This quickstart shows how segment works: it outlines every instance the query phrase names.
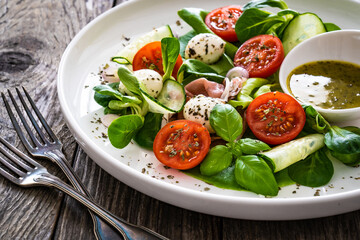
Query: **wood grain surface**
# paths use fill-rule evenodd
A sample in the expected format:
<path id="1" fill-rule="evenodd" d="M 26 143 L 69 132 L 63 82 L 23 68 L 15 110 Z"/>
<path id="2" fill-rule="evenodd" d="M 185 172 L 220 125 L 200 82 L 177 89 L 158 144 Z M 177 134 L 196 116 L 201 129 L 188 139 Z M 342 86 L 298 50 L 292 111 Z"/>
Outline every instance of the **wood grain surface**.
<path id="1" fill-rule="evenodd" d="M 14 88 L 24 86 L 28 91 L 55 132 L 64 144 L 64 152 L 78 174 L 97 202 L 116 215 L 132 223 L 145 226 L 171 239 L 360 239 L 360 211 L 318 219 L 294 221 L 255 221 L 241 220 L 212 216 L 182 209 L 151 198 L 123 184 L 105 172 L 90 159 L 77 145 L 63 119 L 56 93 L 56 82 L 57 70 L 63 51 L 76 33 L 95 17 L 123 1 L 97 0 L 0 0 L 0 92 L 10 89 L 14 94 Z M 55 190 L 41 187 L 25 189 L 19 187 L 0 177 L 0 239 L 79 239 L 89 240 L 94 239 L 90 215 L 82 206 L 70 198 Z M 24 149 L 19 140 L 6 113 L 2 100 L 0 100 L 0 135 L 20 148 Z M 51 163 L 40 161 L 53 173 L 65 180 L 64 175 Z"/>

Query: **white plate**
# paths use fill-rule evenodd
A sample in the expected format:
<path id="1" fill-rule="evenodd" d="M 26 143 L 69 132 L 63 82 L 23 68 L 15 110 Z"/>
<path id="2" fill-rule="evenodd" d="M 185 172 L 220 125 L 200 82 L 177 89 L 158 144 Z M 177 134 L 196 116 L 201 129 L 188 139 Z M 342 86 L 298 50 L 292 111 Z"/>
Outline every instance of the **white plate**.
<path id="1" fill-rule="evenodd" d="M 190 28 L 184 23 L 177 25 L 179 19 L 176 11 L 184 7 L 199 7 L 209 10 L 219 7 L 236 3 L 246 3 L 246 1 L 212 0 L 195 1 L 191 0 L 138 0 L 124 3 L 99 16 L 78 33 L 68 46 L 62 57 L 58 74 L 58 95 L 65 119 L 76 139 L 84 150 L 99 166 L 124 183 L 150 196 L 173 205 L 200 212 L 215 215 L 234 218 L 262 220 L 277 220 L 313 218 L 333 215 L 360 209 L 360 172 L 358 168 L 351 168 L 334 161 L 335 173 L 330 184 L 319 188 L 298 187 L 294 185 L 282 188 L 276 198 L 265 198 L 249 192 L 220 189 L 189 177 L 176 170 L 166 169 L 155 158 L 151 151 L 147 151 L 133 144 L 121 150 L 113 148 L 107 139 L 102 137 L 102 133 L 107 131 L 97 121 L 102 114 L 102 108 L 94 102 L 92 87 L 100 83 L 97 74 L 101 65 L 108 62 L 111 57 L 128 42 L 125 38 L 133 38 L 160 26 L 167 24 L 171 25 L 175 31 L 181 34 L 187 32 Z M 320 0 L 316 1 L 310 0 L 303 1 L 287 0 L 289 7 L 300 12 L 315 12 L 326 22 L 333 22 L 344 28 L 351 28 L 360 29 L 358 18 L 359 1 L 353 0 Z M 351 124 L 360 125 L 360 121 Z"/>

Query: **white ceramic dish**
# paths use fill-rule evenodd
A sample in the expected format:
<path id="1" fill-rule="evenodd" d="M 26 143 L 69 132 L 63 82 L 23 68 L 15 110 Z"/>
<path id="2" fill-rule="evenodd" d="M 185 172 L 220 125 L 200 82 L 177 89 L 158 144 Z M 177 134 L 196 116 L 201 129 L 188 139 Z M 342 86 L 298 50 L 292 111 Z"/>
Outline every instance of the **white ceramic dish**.
<path id="1" fill-rule="evenodd" d="M 287 79 L 291 71 L 302 64 L 322 60 L 336 60 L 349 62 L 360 65 L 360 30 L 341 30 L 332 32 L 324 33 L 309 39 L 296 46 L 295 48 L 291 50 L 282 63 L 279 74 L 280 84 L 284 92 L 291 94 L 287 86 Z M 345 119 L 352 120 L 360 119 L 360 107 L 348 109 L 340 109 L 334 110 L 315 107 L 327 120 L 334 122 L 340 122 Z"/>
<path id="2" fill-rule="evenodd" d="M 190 0 L 139 0 L 126 2 L 98 17 L 79 32 L 71 42 L 64 53 L 59 67 L 58 78 L 58 94 L 62 110 L 67 123 L 80 145 L 93 160 L 105 170 L 126 184 L 148 195 L 165 202 L 184 208 L 204 213 L 226 217 L 246 219 L 269 220 L 301 219 L 328 216 L 360 209 L 360 174 L 358 169 L 347 167 L 335 161 L 335 174 L 329 185 L 318 188 L 299 187 L 294 185 L 282 188 L 277 197 L 273 198 L 265 198 L 249 192 L 225 190 L 217 188 L 187 176 L 176 170 L 166 169 L 155 158 L 151 151 L 146 151 L 133 144 L 121 150 L 113 148 L 107 139 L 102 138 L 102 133 L 107 131 L 96 121 L 102 114 L 102 108 L 94 102 L 92 87 L 100 82 L 97 75 L 100 66 L 109 61 L 112 56 L 127 43 L 125 37 L 133 38 L 154 28 L 169 23 L 177 33 L 183 34 L 190 29 L 185 23 L 177 24 L 180 19 L 177 15 L 177 10 L 186 7 L 198 7 L 210 10 L 222 6 L 234 4 L 235 1 L 225 0 L 221 1 L 211 0 L 194 1 Z M 300 12 L 310 11 L 315 12 L 326 22 L 333 22 L 344 28 L 360 29 L 358 18 L 359 1 L 345 0 L 340 3 L 336 0 L 304 1 L 287 0 L 289 7 Z M 360 126 L 360 122 L 353 122 L 352 125 Z M 236 1 L 237 4 L 246 3 L 245 1 Z"/>

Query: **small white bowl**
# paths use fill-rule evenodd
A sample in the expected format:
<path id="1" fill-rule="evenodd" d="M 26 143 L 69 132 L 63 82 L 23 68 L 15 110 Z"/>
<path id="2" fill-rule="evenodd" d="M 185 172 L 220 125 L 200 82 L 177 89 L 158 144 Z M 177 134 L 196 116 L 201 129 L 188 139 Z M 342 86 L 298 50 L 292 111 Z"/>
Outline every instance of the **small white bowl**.
<path id="1" fill-rule="evenodd" d="M 280 83 L 282 90 L 286 93 L 291 94 L 287 86 L 287 79 L 291 71 L 301 65 L 310 62 L 322 60 L 337 60 L 344 61 L 360 65 L 360 30 L 340 30 L 336 31 L 323 33 L 304 41 L 291 50 L 282 63 L 279 74 Z M 348 109 L 325 109 L 313 106 L 315 109 L 330 122 L 337 122 L 350 121 L 360 119 L 360 107 Z"/>

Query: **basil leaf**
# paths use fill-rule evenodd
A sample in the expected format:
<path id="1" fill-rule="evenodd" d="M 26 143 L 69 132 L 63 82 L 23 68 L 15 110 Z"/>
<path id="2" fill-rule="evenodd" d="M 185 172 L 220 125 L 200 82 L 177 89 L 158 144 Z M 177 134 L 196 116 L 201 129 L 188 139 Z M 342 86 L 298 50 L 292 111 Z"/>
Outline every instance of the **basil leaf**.
<path id="1" fill-rule="evenodd" d="M 228 104 L 217 104 L 210 113 L 210 124 L 218 136 L 219 136 L 226 141 L 231 143 L 235 141 L 241 134 L 243 130 L 243 123 L 242 118 L 235 108 Z"/>
<path id="2" fill-rule="evenodd" d="M 262 151 L 269 150 L 271 149 L 267 144 L 259 140 L 255 139 L 248 138 L 245 138 L 237 140 L 234 145 L 239 147 L 244 154 L 256 154 Z"/>
<path id="3" fill-rule="evenodd" d="M 166 37 L 168 38 L 163 38 L 161 41 L 161 47 L 163 62 L 164 73 L 163 78 L 164 81 L 170 78 L 180 52 L 180 44 L 177 38 L 171 37 Z"/>
<path id="4" fill-rule="evenodd" d="M 203 181 L 219 188 L 237 190 L 245 190 L 236 182 L 234 173 L 235 165 L 233 165 L 216 174 L 211 176 L 206 176 L 201 174 L 198 166 L 194 168 L 184 171 L 182 171 L 186 174 L 195 178 Z"/>
<path id="5" fill-rule="evenodd" d="M 211 149 L 205 158 L 202 162 L 200 166 L 200 170 L 201 174 L 207 176 L 211 176 L 216 174 L 222 171 L 231 165 L 233 157 L 233 156 L 229 148 L 223 145 L 217 145 Z"/>
<path id="6" fill-rule="evenodd" d="M 328 148 L 333 151 L 345 154 L 349 154 L 360 153 L 360 135 L 342 128 L 336 126 L 332 126 L 329 131 L 325 134 L 325 143 Z"/>
<path id="7" fill-rule="evenodd" d="M 253 192 L 267 196 L 277 196 L 279 189 L 277 183 L 273 174 L 270 168 L 264 160 L 255 155 L 249 155 L 245 156 L 242 156 L 236 159 L 235 170 L 235 178 L 237 183 L 243 187 Z"/>
<path id="8" fill-rule="evenodd" d="M 110 125 L 108 129 L 108 133 L 109 139 L 112 145 L 117 148 L 123 148 L 127 146 L 135 135 L 143 125 L 144 123 L 144 118 L 140 115 L 135 114 L 133 115 L 127 115 L 121 116 L 113 121 Z"/>
<path id="9" fill-rule="evenodd" d="M 294 164 L 288 167 L 288 171 L 290 178 L 299 184 L 306 186 L 313 187 L 317 187 L 322 186 L 328 183 L 331 179 L 333 175 L 334 171 L 332 163 L 327 156 L 325 152 L 326 148 L 323 148 L 312 154 L 305 159 Z"/>
<path id="10" fill-rule="evenodd" d="M 150 112 L 145 115 L 144 125 L 137 133 L 134 138 L 134 139 L 139 146 L 149 149 L 153 149 L 153 142 L 155 138 L 156 134 L 157 134 L 161 127 L 162 117 L 164 115 Z"/>

